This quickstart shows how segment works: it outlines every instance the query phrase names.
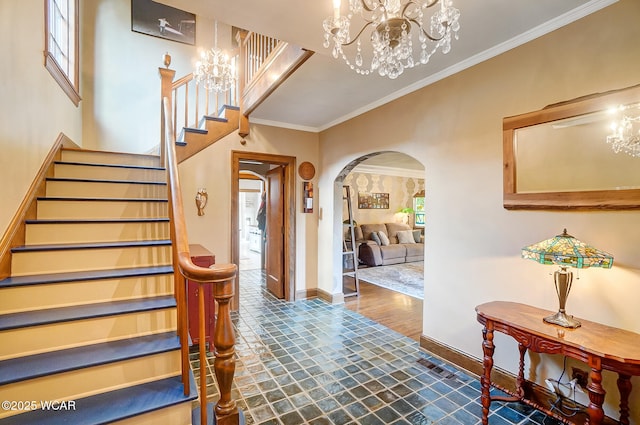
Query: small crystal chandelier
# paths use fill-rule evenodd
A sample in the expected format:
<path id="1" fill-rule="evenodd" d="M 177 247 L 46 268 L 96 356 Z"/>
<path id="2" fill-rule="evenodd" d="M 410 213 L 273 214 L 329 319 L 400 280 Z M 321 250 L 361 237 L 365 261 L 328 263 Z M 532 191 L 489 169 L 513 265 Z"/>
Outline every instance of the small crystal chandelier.
<path id="1" fill-rule="evenodd" d="M 333 0 L 334 15 L 324 20 L 324 47 L 329 48 L 333 40 L 333 58 L 341 56 L 348 66 L 359 74 L 366 75 L 377 70 L 380 75 L 394 79 L 401 75 L 405 69 L 428 63 L 430 56 L 441 48 L 443 55 L 450 51 L 452 34 L 458 40 L 459 21 L 460 11 L 453 7 L 452 0 L 349 0 L 349 13 L 345 16 L 340 16 L 340 0 Z M 364 68 L 363 43 L 360 36 L 369 33 L 372 50 L 370 64 Z M 362 25 L 353 39 L 350 31 L 351 21 L 357 14 L 362 20 Z M 352 63 L 345 53 L 342 47 L 351 45 L 356 42 L 355 58 Z M 424 11 L 439 3 L 441 8 L 425 21 Z M 421 45 L 418 59 L 413 58 L 413 43 Z M 428 41 L 436 43 L 429 49 Z"/>
<path id="2" fill-rule="evenodd" d="M 214 47 L 207 51 L 202 51 L 200 61 L 196 62 L 196 69 L 194 73 L 195 78 L 198 83 L 202 83 L 207 90 L 219 93 L 225 92 L 235 85 L 236 81 L 236 72 L 234 64 L 227 55 L 217 47 L 217 21 L 215 21 Z"/>
<path id="3" fill-rule="evenodd" d="M 640 103 L 635 104 L 622 105 L 610 111 L 617 115 L 611 126 L 612 133 L 607 136 L 607 143 L 611 144 L 615 153 L 623 152 L 634 157 L 640 157 Z"/>

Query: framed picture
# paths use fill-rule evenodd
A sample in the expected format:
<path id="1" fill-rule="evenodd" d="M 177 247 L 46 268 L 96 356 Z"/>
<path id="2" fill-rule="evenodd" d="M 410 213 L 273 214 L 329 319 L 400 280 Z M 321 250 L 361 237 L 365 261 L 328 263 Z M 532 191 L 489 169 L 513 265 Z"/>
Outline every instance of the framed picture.
<path id="1" fill-rule="evenodd" d="M 158 37 L 191 45 L 195 45 L 196 22 L 196 18 L 195 14 L 161 4 L 151 0 L 132 0 L 132 20 L 131 18 L 132 31 Z"/>
<path id="2" fill-rule="evenodd" d="M 360 192 L 358 195 L 358 209 L 389 209 L 389 193 L 364 193 Z"/>

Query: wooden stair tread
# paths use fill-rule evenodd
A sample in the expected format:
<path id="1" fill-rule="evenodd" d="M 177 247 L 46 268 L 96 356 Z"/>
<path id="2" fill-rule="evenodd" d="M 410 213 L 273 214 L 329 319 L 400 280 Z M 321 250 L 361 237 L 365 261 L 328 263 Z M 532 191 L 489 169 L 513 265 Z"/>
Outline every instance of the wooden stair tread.
<path id="1" fill-rule="evenodd" d="M 139 247 L 166 246 L 171 245 L 171 240 L 146 240 L 142 241 L 128 241 L 106 242 L 55 244 L 42 244 L 26 245 L 12 248 L 11 253 L 30 252 L 53 251 L 67 250 L 88 249 L 120 248 Z"/>
<path id="2" fill-rule="evenodd" d="M 172 308 L 176 306 L 175 298 L 172 296 L 161 296 L 150 298 L 108 302 L 75 306 L 54 308 L 48 309 L 0 315 L 0 331 L 19 328 L 87 319 L 132 313 Z"/>
<path id="3" fill-rule="evenodd" d="M 71 182 L 94 183 L 101 183 L 124 184 L 136 184 L 151 185 L 166 186 L 168 182 L 160 181 L 154 181 L 132 180 L 116 180 L 94 179 L 77 178 L 61 177 L 49 177 L 45 180 L 48 182 Z"/>
<path id="4" fill-rule="evenodd" d="M 0 385 L 4 385 L 50 375 L 135 358 L 176 350 L 180 348 L 179 340 L 175 332 L 162 333 L 77 347 L 0 361 Z"/>
<path id="5" fill-rule="evenodd" d="M 47 284 L 63 283 L 77 281 L 85 281 L 147 276 L 161 274 L 168 274 L 173 273 L 173 266 L 155 266 L 153 267 L 142 267 L 119 269 L 97 270 L 73 272 L 50 274 L 19 276 L 10 277 L 0 280 L 0 288 L 5 287 L 12 287 Z"/>
<path id="6" fill-rule="evenodd" d="M 40 201 L 76 201 L 85 202 L 89 201 L 110 202 L 162 202 L 167 203 L 169 199 L 163 198 L 100 198 L 78 197 L 38 197 L 37 200 Z"/>
<path id="7" fill-rule="evenodd" d="M 193 389 L 190 395 L 185 396 L 180 375 L 168 378 L 75 400 L 75 409 L 63 410 L 57 410 L 54 415 L 50 410 L 39 409 L 18 415 L 11 416 L 0 420 L 0 425 L 19 425 L 28 424 L 51 425 L 63 425 L 72 424 L 95 425 L 111 423 L 179 404 L 195 400 L 198 396 Z M 191 371 L 191 388 L 196 389 L 196 384 Z"/>
<path id="8" fill-rule="evenodd" d="M 98 167 L 121 168 L 132 169 L 155 170 L 165 170 L 165 167 L 158 167 L 141 165 L 129 164 L 119 164 L 97 163 L 80 162 L 62 161 L 54 161 L 54 164 L 65 165 L 72 165 L 83 166 Z"/>
<path id="9" fill-rule="evenodd" d="M 156 223 L 169 222 L 169 218 L 162 218 L 153 217 L 149 218 L 119 218 L 97 219 L 29 219 L 25 220 L 25 224 L 98 224 L 125 223 Z"/>

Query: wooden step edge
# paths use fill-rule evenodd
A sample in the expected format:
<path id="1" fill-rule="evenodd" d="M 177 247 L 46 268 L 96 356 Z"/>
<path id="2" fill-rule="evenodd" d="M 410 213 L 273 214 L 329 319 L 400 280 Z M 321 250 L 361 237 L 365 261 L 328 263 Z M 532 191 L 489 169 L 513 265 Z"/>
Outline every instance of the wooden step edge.
<path id="1" fill-rule="evenodd" d="M 202 117 L 204 121 L 213 121 L 217 122 L 228 123 L 228 119 L 227 119 L 223 117 L 219 117 L 206 115 Z"/>
<path id="2" fill-rule="evenodd" d="M 99 183 L 120 184 L 143 185 L 147 185 L 166 186 L 168 182 L 160 181 L 151 181 L 129 180 L 114 180 L 96 179 L 74 178 L 69 178 L 65 177 L 61 178 L 57 177 L 50 177 L 46 178 L 46 182 L 66 182 L 89 183 Z"/>
<path id="3" fill-rule="evenodd" d="M 174 296 L 161 296 L 159 297 L 109 302 L 85 305 L 66 307 L 62 307 L 33 311 L 14 313 L 0 315 L 0 331 L 67 322 L 134 313 L 172 308 L 176 308 L 176 302 Z"/>
<path id="4" fill-rule="evenodd" d="M 62 425 L 73 424 L 94 425 L 111 423 L 174 406 L 182 403 L 191 402 L 197 399 L 196 383 L 191 370 L 190 373 L 190 387 L 192 392 L 188 395 L 184 395 L 184 389 L 180 375 L 171 377 L 79 399 L 73 401 L 72 408 L 56 410 L 54 415 L 51 410 L 39 409 L 1 419 L 0 425 L 21 425 L 28 424 L 51 425 Z"/>
<path id="5" fill-rule="evenodd" d="M 46 284 L 67 283 L 77 281 L 94 281 L 106 279 L 111 279 L 152 276 L 154 275 L 173 274 L 173 266 L 155 266 L 153 267 L 144 267 L 120 269 L 97 270 L 74 272 L 36 275 L 31 275 L 10 277 L 0 280 L 0 288 L 16 287 Z"/>
<path id="6" fill-rule="evenodd" d="M 93 201 L 102 202 L 160 202 L 167 203 L 169 199 L 161 198 L 100 198 L 78 197 L 37 197 L 37 201 L 59 201 L 82 202 L 89 202 Z"/>
<path id="7" fill-rule="evenodd" d="M 0 361 L 0 385 L 5 385 L 51 375 L 147 356 L 181 349 L 179 339 L 175 332 L 162 333 L 94 344 L 21 357 Z"/>
<path id="8" fill-rule="evenodd" d="M 136 223 L 140 224 L 153 223 L 169 223 L 169 217 L 150 217 L 148 218 L 120 218 L 98 219 L 31 219 L 25 220 L 25 224 L 35 225 L 54 224 L 113 224 Z"/>
<path id="9" fill-rule="evenodd" d="M 103 154 L 110 155 L 118 155 L 136 157 L 148 158 L 155 159 L 159 159 L 159 155 L 155 154 L 134 153 L 130 152 L 122 152 L 110 151 L 96 150 L 80 148 L 73 148 L 65 147 L 61 150 L 66 151 L 75 151 L 83 153 L 93 153 L 101 155 Z"/>
<path id="10" fill-rule="evenodd" d="M 221 115 L 223 114 L 225 109 L 228 110 L 236 111 L 240 111 L 240 107 L 227 104 L 225 104 L 220 108 L 219 115 Z"/>
<path id="11" fill-rule="evenodd" d="M 78 162 L 68 161 L 54 161 L 54 165 L 62 165 L 83 166 L 96 167 L 119 168 L 132 169 L 149 170 L 153 170 L 164 171 L 167 169 L 163 167 L 147 166 L 143 165 L 127 164 L 117 164 L 95 163 Z"/>
<path id="12" fill-rule="evenodd" d="M 11 249 L 12 254 L 13 253 L 56 251 L 67 250 L 90 249 L 123 248 L 145 247 L 166 246 L 171 245 L 171 240 L 167 239 L 161 240 L 126 241 L 108 242 L 76 243 L 62 244 L 39 244 L 18 246 Z"/>
<path id="13" fill-rule="evenodd" d="M 184 127 L 183 131 L 184 130 L 185 133 L 208 134 L 208 131 L 209 130 L 196 128 Z"/>

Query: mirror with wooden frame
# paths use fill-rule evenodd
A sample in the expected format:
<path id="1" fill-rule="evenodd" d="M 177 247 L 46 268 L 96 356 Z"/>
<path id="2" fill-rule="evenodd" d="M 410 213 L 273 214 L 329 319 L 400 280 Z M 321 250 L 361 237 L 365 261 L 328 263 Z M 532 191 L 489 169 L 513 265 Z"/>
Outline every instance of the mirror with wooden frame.
<path id="1" fill-rule="evenodd" d="M 634 106 L 634 116 L 640 116 L 640 84 L 629 88 L 585 96 L 577 99 L 548 106 L 541 110 L 503 119 L 503 174 L 504 208 L 509 209 L 633 209 L 640 208 L 640 158 L 623 152 L 615 152 L 607 137 L 611 132 L 611 109 L 623 106 Z"/>

